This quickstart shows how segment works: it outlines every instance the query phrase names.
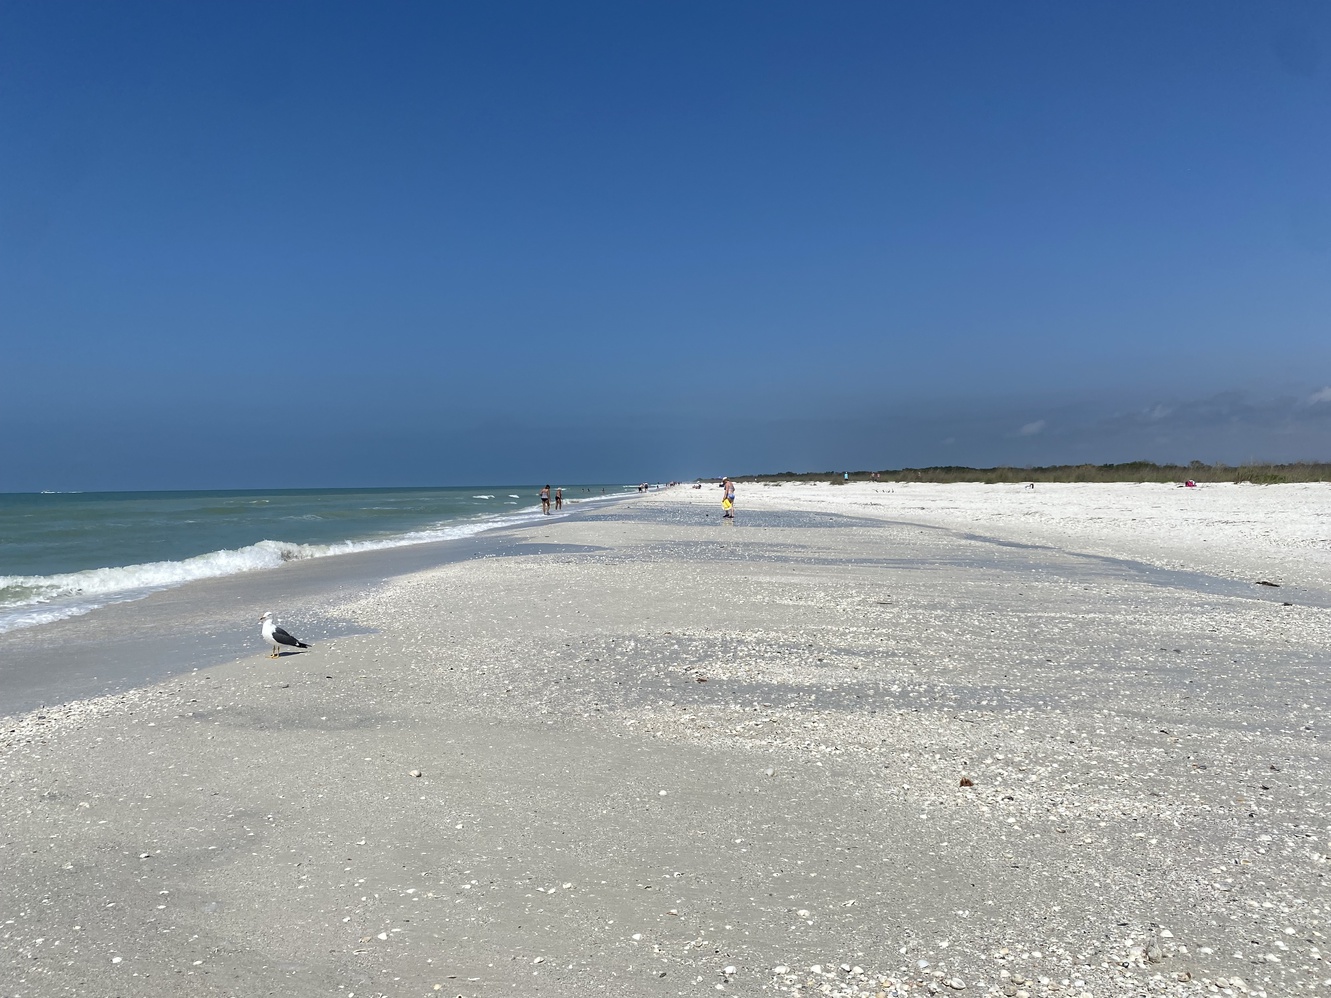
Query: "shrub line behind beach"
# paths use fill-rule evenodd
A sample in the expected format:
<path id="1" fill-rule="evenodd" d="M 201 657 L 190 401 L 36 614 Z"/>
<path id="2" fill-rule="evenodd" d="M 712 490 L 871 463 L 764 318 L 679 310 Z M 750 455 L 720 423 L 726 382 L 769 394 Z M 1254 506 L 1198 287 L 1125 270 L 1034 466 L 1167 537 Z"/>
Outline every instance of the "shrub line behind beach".
<path id="1" fill-rule="evenodd" d="M 950 483 L 971 482 L 990 484 L 1040 482 L 1080 483 L 1141 482 L 1175 482 L 1272 484 L 1331 481 L 1331 463 L 1301 462 L 1282 464 L 1257 463 L 1233 466 L 1195 461 L 1187 465 L 1161 464 L 1139 461 L 1114 464 L 1092 464 L 1027 467 L 1000 466 L 989 468 L 946 466 L 895 469 L 763 474 L 731 476 L 734 480 L 747 482 L 824 481 L 834 484 L 871 481 Z"/>

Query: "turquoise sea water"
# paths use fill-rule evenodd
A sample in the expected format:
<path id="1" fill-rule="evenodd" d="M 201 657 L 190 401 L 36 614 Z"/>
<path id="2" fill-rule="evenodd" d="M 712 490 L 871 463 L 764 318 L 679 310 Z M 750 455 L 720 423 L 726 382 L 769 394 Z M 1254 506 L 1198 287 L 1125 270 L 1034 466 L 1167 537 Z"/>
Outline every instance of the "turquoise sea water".
<path id="1" fill-rule="evenodd" d="M 272 568 L 288 561 L 447 539 L 540 516 L 539 485 L 419 489 L 368 489 L 44 494 L 0 494 L 0 632 L 61 619 L 194 580 Z M 566 501 L 584 501 L 623 493 L 619 486 L 564 486 Z"/>

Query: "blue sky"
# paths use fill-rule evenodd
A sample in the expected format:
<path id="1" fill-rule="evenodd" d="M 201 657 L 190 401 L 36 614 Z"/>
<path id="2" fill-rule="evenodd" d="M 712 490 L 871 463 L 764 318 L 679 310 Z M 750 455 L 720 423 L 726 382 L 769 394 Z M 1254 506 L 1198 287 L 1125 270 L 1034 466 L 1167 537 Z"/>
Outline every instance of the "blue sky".
<path id="1" fill-rule="evenodd" d="M 0 489 L 439 484 L 511 480 L 632 480 L 758 471 L 1074 461 L 1331 459 L 1331 56 L 1331 4 L 641 3 L 598 4 L 0 3 Z"/>

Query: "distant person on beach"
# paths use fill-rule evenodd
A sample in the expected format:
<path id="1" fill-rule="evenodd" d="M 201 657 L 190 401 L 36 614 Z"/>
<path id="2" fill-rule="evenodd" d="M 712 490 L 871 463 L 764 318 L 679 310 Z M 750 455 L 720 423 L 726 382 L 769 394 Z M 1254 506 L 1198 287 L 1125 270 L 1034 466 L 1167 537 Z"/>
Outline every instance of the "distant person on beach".
<path id="1" fill-rule="evenodd" d="M 548 484 L 541 489 L 540 496 L 542 507 L 542 512 L 546 514 L 550 514 L 550 487 Z"/>
<path id="2" fill-rule="evenodd" d="M 735 488 L 734 484 L 730 479 L 726 478 L 723 484 L 724 492 L 722 505 L 723 507 L 723 518 L 734 520 L 734 514 Z"/>
<path id="3" fill-rule="evenodd" d="M 555 510 L 561 510 L 563 502 L 562 487 L 558 487 L 555 491 Z"/>

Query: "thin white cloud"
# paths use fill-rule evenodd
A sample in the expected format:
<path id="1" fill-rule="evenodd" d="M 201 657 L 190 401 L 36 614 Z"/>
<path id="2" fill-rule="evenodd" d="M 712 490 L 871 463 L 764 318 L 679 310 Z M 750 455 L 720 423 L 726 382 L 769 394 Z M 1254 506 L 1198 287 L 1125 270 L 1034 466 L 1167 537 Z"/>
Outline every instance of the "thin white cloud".
<path id="1" fill-rule="evenodd" d="M 1309 403 L 1314 404 L 1327 402 L 1331 402 L 1331 386 L 1327 386 L 1312 394 L 1308 399 Z"/>
<path id="2" fill-rule="evenodd" d="M 1022 426 L 1018 432 L 1022 436 L 1031 436 L 1039 433 L 1046 427 L 1046 420 L 1036 420 Z"/>

